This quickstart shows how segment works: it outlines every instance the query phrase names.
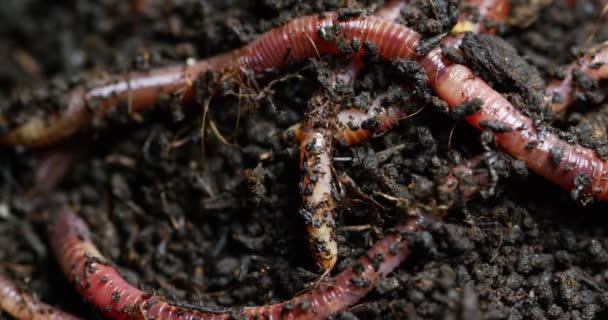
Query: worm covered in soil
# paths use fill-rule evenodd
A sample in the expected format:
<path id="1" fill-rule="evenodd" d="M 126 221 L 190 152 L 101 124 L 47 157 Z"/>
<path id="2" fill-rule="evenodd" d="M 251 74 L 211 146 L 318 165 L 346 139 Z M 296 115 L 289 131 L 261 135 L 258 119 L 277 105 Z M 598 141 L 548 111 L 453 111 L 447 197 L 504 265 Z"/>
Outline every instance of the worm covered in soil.
<path id="1" fill-rule="evenodd" d="M 190 66 L 177 66 L 158 69 L 145 73 L 135 73 L 120 77 L 113 77 L 89 89 L 78 87 L 68 94 L 68 107 L 64 112 L 45 120 L 35 118 L 9 131 L 7 135 L 0 138 L 0 143 L 30 146 L 45 146 L 56 142 L 74 133 L 87 124 L 94 115 L 103 116 L 113 107 L 121 101 L 128 107 L 130 112 L 140 112 L 151 107 L 158 98 L 164 95 L 178 94 L 184 103 L 192 102 L 194 97 L 192 83 L 198 76 L 206 71 L 218 71 L 224 68 L 241 68 L 250 69 L 259 74 L 267 70 L 280 68 L 289 62 L 302 60 L 319 54 L 339 54 L 348 49 L 353 55 L 362 54 L 361 44 L 372 42 L 377 46 L 379 55 L 386 60 L 395 57 L 414 57 L 421 37 L 418 33 L 410 29 L 377 17 L 367 17 L 343 18 L 337 13 L 327 13 L 322 15 L 300 17 L 280 27 L 267 32 L 245 47 L 222 55 L 199 61 Z M 337 37 L 351 41 L 347 48 L 337 46 Z M 332 34 L 331 30 L 339 30 L 338 35 Z"/>
<path id="2" fill-rule="evenodd" d="M 377 242 L 353 265 L 332 278 L 328 278 L 308 292 L 281 303 L 262 306 L 223 310 L 216 310 L 168 301 L 152 292 L 145 292 L 131 285 L 122 277 L 111 263 L 102 255 L 91 241 L 90 232 L 84 221 L 67 208 L 58 213 L 49 233 L 50 242 L 61 269 L 85 300 L 97 307 L 100 312 L 113 319 L 192 319 L 316 319 L 323 319 L 357 302 L 373 289 L 378 279 L 394 270 L 410 253 L 402 233 L 409 233 L 418 229 L 421 224 L 430 223 L 425 216 L 415 217 L 405 224 L 400 224 L 389 230 L 385 236 Z"/>
<path id="3" fill-rule="evenodd" d="M 574 103 L 577 97 L 575 95 L 575 90 L 578 86 L 585 90 L 594 89 L 598 88 L 599 82 L 608 78 L 608 43 L 604 42 L 589 49 L 584 56 L 580 58 L 567 68 L 565 79 L 561 80 L 552 80 L 548 85 L 546 89 L 547 102 L 550 103 L 554 112 L 558 113 L 566 111 L 568 107 Z M 599 103 L 605 98 L 605 93 L 602 92 L 598 97 L 592 97 L 592 102 Z M 585 97 L 579 97 L 584 99 Z"/>

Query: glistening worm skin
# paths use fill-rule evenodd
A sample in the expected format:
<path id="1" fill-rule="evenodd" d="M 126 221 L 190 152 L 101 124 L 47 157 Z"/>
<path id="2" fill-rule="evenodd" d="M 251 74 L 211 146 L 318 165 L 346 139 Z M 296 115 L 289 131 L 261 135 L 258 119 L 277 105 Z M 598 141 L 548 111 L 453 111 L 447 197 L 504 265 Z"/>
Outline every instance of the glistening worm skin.
<path id="1" fill-rule="evenodd" d="M 302 127 L 302 140 L 300 144 L 301 182 L 300 186 L 303 202 L 300 212 L 307 229 L 309 241 L 309 247 L 317 264 L 324 270 L 331 270 L 337 261 L 338 251 L 334 230 L 335 226 L 334 212 L 335 202 L 332 194 L 333 176 L 331 171 L 332 165 L 332 152 L 333 148 L 332 129 L 327 127 L 315 127 L 307 122 Z"/>
<path id="2" fill-rule="evenodd" d="M 256 40 L 240 49 L 201 61 L 189 67 L 178 66 L 158 69 L 145 73 L 133 73 L 129 78 L 122 77 L 114 78 L 90 89 L 80 87 L 70 92 L 68 106 L 65 112 L 56 116 L 51 116 L 48 120 L 34 119 L 10 130 L 8 134 L 0 139 L 0 143 L 30 146 L 45 146 L 58 141 L 72 134 L 88 123 L 94 115 L 103 116 L 112 107 L 122 100 L 130 104 L 132 112 L 138 112 L 148 109 L 160 96 L 182 92 L 182 102 L 189 102 L 193 99 L 192 80 L 205 71 L 216 71 L 224 67 L 238 68 L 243 67 L 254 71 L 259 74 L 266 70 L 280 68 L 290 61 L 300 61 L 318 54 L 338 54 L 339 51 L 334 40 L 324 40 L 321 34 L 325 34 L 334 26 L 339 27 L 340 35 L 349 40 L 359 39 L 361 43 L 371 41 L 375 43 L 382 58 L 389 59 L 395 57 L 413 57 L 421 36 L 412 30 L 377 17 L 361 17 L 339 20 L 337 13 L 327 13 L 322 15 L 304 16 L 265 33 Z"/>
<path id="3" fill-rule="evenodd" d="M 20 290 L 8 279 L 1 275 L 0 276 L 0 309 L 9 314 L 16 319 L 21 320 L 79 320 L 79 318 L 40 301 L 25 293 Z"/>
<path id="4" fill-rule="evenodd" d="M 352 108 L 341 111 L 336 118 L 336 128 L 334 138 L 343 145 L 348 146 L 359 144 L 375 136 L 381 135 L 394 127 L 403 116 L 404 114 L 398 107 L 389 107 L 385 108 L 380 106 L 374 107 L 372 104 L 367 113 L 358 109 Z"/>
<path id="5" fill-rule="evenodd" d="M 58 215 L 50 230 L 50 239 L 52 248 L 63 272 L 87 301 L 94 305 L 104 314 L 112 319 L 131 319 L 198 320 L 249 319 L 253 320 L 306 319 L 323 319 L 357 302 L 373 289 L 378 279 L 391 272 L 409 255 L 407 243 L 401 234 L 413 232 L 423 223 L 428 223 L 423 216 L 412 219 L 407 223 L 397 225 L 372 247 L 351 267 L 346 269 L 334 277 L 326 280 L 310 291 L 285 302 L 257 307 L 245 307 L 241 309 L 213 311 L 200 308 L 173 305 L 155 294 L 143 292 L 127 283 L 116 270 L 99 252 L 90 239 L 90 231 L 84 222 L 68 209 L 63 209 Z"/>
<path id="6" fill-rule="evenodd" d="M 603 80 L 608 78 L 608 42 L 604 42 L 590 49 L 585 55 L 569 66 L 566 73 L 566 77 L 562 80 L 554 80 L 549 83 L 546 90 L 547 103 L 551 103 L 551 106 L 554 112 L 559 113 L 565 111 L 574 101 L 572 94 L 576 84 L 574 72 L 577 72 L 596 82 Z"/>
<path id="7" fill-rule="evenodd" d="M 569 144 L 550 132 L 537 130 L 532 120 L 518 111 L 512 104 L 465 66 L 456 64 L 451 64 L 442 57 L 440 50 L 433 50 L 421 62 L 431 80 L 430 84 L 435 90 L 439 97 L 447 102 L 451 108 L 473 99 L 480 99 L 483 103 L 480 111 L 465 118 L 474 127 L 481 129 L 481 122 L 499 123 L 509 129 L 508 132 L 494 132 L 496 141 L 502 148 L 516 158 L 524 161 L 531 170 L 567 190 L 573 190 L 575 186 L 575 180 L 579 180 L 579 187 L 583 184 L 585 193 L 599 200 L 608 200 L 608 181 L 604 176 L 608 167 L 606 161 L 601 160 L 593 150 L 576 145 Z"/>
<path id="8" fill-rule="evenodd" d="M 93 117 L 103 117 L 121 101 L 130 108 L 130 112 L 140 112 L 149 108 L 162 96 L 167 96 L 173 94 L 179 94 L 185 103 L 193 99 L 192 82 L 204 71 L 217 69 L 228 61 L 225 56 L 219 56 L 201 61 L 191 66 L 175 66 L 157 69 L 147 72 L 132 72 L 125 76 L 113 76 L 107 79 L 98 81 L 89 88 L 82 86 L 77 87 L 67 94 L 67 109 L 58 115 L 51 115 L 46 119 L 34 118 L 15 128 L 10 130 L 6 136 L 0 138 L 0 144 L 23 145 L 33 147 L 40 147 L 50 145 L 71 135 L 90 122 Z"/>

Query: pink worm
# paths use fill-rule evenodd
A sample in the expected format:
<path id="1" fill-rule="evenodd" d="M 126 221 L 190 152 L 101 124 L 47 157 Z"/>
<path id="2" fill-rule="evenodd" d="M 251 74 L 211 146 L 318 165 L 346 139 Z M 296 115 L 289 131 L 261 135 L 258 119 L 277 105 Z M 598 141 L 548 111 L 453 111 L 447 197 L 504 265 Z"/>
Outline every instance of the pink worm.
<path id="1" fill-rule="evenodd" d="M 16 319 L 33 320 L 79 320 L 79 318 L 40 301 L 18 289 L 10 280 L 1 275 L 0 276 L 0 309 L 6 312 Z"/>
<path id="2" fill-rule="evenodd" d="M 566 73 L 566 77 L 562 80 L 552 80 L 548 85 L 546 89 L 546 101 L 551 104 L 553 111 L 557 113 L 564 112 L 574 101 L 572 95 L 575 84 L 573 73 L 578 70 L 590 79 L 596 81 L 604 80 L 608 78 L 608 42 L 604 42 L 590 49 L 585 55 L 569 66 Z"/>
<path id="3" fill-rule="evenodd" d="M 50 227 L 50 242 L 61 269 L 83 297 L 98 308 L 100 312 L 113 319 L 177 319 L 185 320 L 258 319 L 323 319 L 357 302 L 373 289 L 378 279 L 386 275 L 396 268 L 409 254 L 407 243 L 400 233 L 416 231 L 421 223 L 428 223 L 424 218 L 412 219 L 406 224 L 399 224 L 371 247 L 354 265 L 320 284 L 309 292 L 280 303 L 256 307 L 245 307 L 236 309 L 213 311 L 202 308 L 185 307 L 173 304 L 153 293 L 142 291 L 127 283 L 105 257 L 101 255 L 90 239 L 90 232 L 84 221 L 67 208 L 58 213 L 55 223 Z"/>
<path id="4" fill-rule="evenodd" d="M 387 59 L 394 57 L 413 57 L 421 37 L 414 31 L 397 24 L 375 17 L 362 17 L 340 20 L 335 12 L 321 15 L 301 17 L 264 34 L 250 44 L 231 52 L 200 61 L 190 66 L 176 66 L 153 70 L 149 72 L 133 72 L 124 77 L 112 77 L 89 89 L 78 87 L 69 93 L 67 110 L 62 114 L 50 117 L 47 121 L 37 118 L 31 120 L 9 131 L 7 135 L 0 139 L 0 143 L 25 145 L 34 147 L 52 144 L 74 133 L 89 122 L 93 116 L 103 116 L 120 101 L 127 101 L 132 112 L 140 112 L 150 107 L 160 96 L 179 93 L 184 103 L 192 102 L 194 95 L 192 81 L 206 71 L 217 71 L 223 68 L 248 68 L 259 74 L 266 70 L 280 68 L 290 61 L 300 61 L 318 54 L 339 54 L 335 40 L 324 40 L 321 34 L 335 26 L 339 28 L 341 37 L 349 40 L 358 39 L 363 43 L 367 41 L 374 42 L 378 48 L 380 56 Z M 362 50 L 353 53 L 353 57 L 358 56 Z"/>
<path id="5" fill-rule="evenodd" d="M 451 63 L 443 58 L 440 50 L 434 49 L 421 62 L 431 80 L 431 84 L 440 98 L 446 101 L 450 107 L 455 107 L 465 102 L 475 99 L 480 99 L 483 103 L 480 111 L 472 115 L 466 117 L 467 122 L 480 130 L 484 121 L 503 124 L 512 131 L 502 133 L 494 132 L 496 141 L 502 148 L 514 157 L 524 161 L 531 170 L 567 190 L 572 190 L 575 186 L 575 179 L 579 177 L 583 179 L 590 179 L 589 185 L 585 187 L 585 191 L 596 199 L 604 201 L 608 199 L 608 189 L 606 185 L 608 181 L 604 176 L 607 167 L 607 162 L 601 159 L 593 150 L 565 142 L 551 132 L 539 132 L 531 119 L 521 113 L 507 100 L 465 66 Z M 559 157 L 551 156 L 558 153 Z"/>

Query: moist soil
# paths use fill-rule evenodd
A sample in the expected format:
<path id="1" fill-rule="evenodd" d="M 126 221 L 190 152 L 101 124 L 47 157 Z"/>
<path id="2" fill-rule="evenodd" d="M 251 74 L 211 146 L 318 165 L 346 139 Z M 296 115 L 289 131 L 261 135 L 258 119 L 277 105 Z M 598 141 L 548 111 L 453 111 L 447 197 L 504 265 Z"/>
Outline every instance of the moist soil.
<path id="1" fill-rule="evenodd" d="M 256 305 L 285 300 L 313 285 L 321 276 L 307 250 L 303 221 L 299 215 L 299 150 L 281 138 L 287 127 L 303 119 L 311 96 L 323 88 L 327 71 L 344 60 L 323 56 L 255 79 L 244 76 L 204 89 L 198 105 L 183 107 L 166 100 L 141 117 L 118 111 L 58 147 L 34 150 L 2 147 L 0 155 L 0 271 L 44 301 L 92 320 L 103 318 L 79 298 L 57 268 L 45 231 L 58 205 L 68 205 L 76 209 L 92 228 L 95 243 L 131 283 L 158 291 L 171 299 L 214 307 Z M 500 160 L 487 164 L 499 178 L 466 204 L 453 206 L 445 220 L 413 236 L 411 257 L 384 280 L 361 302 L 333 318 L 338 319 L 608 319 L 608 290 L 608 207 L 562 190 L 523 168 L 520 162 L 498 154 L 490 138 L 468 127 L 458 112 L 450 114 L 427 91 L 411 63 L 378 61 L 372 57 L 352 88 L 338 94 L 345 105 L 363 105 L 367 98 L 391 90 L 414 96 L 405 108 L 410 116 L 391 132 L 355 147 L 336 147 L 334 172 L 348 175 L 371 200 L 347 187 L 340 188 L 336 217 L 338 222 L 339 262 L 334 273 L 349 265 L 414 205 L 429 204 L 450 165 L 484 151 Z M 0 110 L 11 124 L 58 108 L 66 89 L 91 75 L 157 67 L 224 52 L 250 42 L 260 34 L 297 16 L 348 7 L 348 14 L 372 11 L 381 4 L 370 1 L 237 1 L 131 1 L 145 4 L 141 10 L 131 8 L 128 0 L 66 1 L 0 1 Z M 451 54 L 469 64 L 528 114 L 559 129 L 568 138 L 600 149 L 605 146 L 606 106 L 590 100 L 592 88 L 580 86 L 577 105 L 565 116 L 556 117 L 538 110 L 531 101 L 544 89 L 541 80 L 561 75 L 563 67 L 592 44 L 608 39 L 608 32 L 593 1 L 577 1 L 576 8 L 567 8 L 561 0 L 540 9 L 533 7 L 544 1 L 512 1 L 517 8 L 499 34 L 503 41 L 480 36 L 467 39 L 469 47 L 495 48 L 481 54 Z M 430 38 L 450 28 L 455 14 L 445 1 L 414 1 L 398 20 L 413 26 Z M 58 185 L 51 191 L 35 182 L 35 171 L 46 154 L 65 151 L 75 159 Z M 506 56 L 522 56 L 510 69 L 499 62 Z M 605 131 L 597 140 L 589 136 L 591 124 Z M 488 130 L 500 130 L 497 125 L 488 124 Z M 204 106 L 210 107 L 203 123 Z"/>

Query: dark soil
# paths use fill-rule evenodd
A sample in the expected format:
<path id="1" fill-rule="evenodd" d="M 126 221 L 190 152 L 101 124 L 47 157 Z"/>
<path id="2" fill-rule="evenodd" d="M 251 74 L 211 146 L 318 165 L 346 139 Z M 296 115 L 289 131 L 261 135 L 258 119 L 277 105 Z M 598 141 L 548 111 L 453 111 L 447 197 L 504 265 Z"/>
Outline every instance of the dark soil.
<path id="1" fill-rule="evenodd" d="M 98 245 L 132 283 L 157 290 L 172 298 L 215 307 L 262 304 L 289 299 L 320 277 L 308 252 L 299 213 L 299 153 L 280 138 L 286 128 L 302 119 L 309 99 L 322 83 L 318 61 L 295 66 L 257 82 L 256 96 L 239 99 L 227 93 L 243 83 L 227 83 L 211 101 L 209 118 L 216 126 L 205 125 L 204 153 L 201 145 L 202 107 L 159 108 L 138 118 L 120 114 L 64 144 L 79 156 L 61 184 L 48 195 L 34 195 L 34 171 L 44 150 L 0 148 L 0 265 L 3 272 L 43 300 L 90 319 L 101 318 L 77 297 L 57 268 L 46 241 L 46 228 L 57 205 L 67 204 L 77 209 L 92 227 Z M 586 204 L 522 168 L 519 162 L 507 159 L 494 167 L 502 174 L 491 190 L 451 211 L 446 221 L 418 234 L 413 242 L 414 255 L 385 280 L 361 303 L 338 315 L 335 319 L 608 319 L 608 207 L 604 204 Z M 86 1 L 0 0 L 0 111 L 22 107 L 11 122 L 56 105 L 67 87 L 88 72 L 121 72 L 129 69 L 154 67 L 223 52 L 244 45 L 260 33 L 298 15 L 337 9 L 344 1 L 328 0 L 308 1 L 150 1 L 142 12 L 131 12 L 127 0 Z M 340 255 L 337 270 L 345 268 L 404 213 L 406 208 L 377 194 L 419 201 L 433 194 L 441 173 L 458 159 L 472 157 L 485 148 L 493 149 L 492 141 L 443 110 L 440 103 L 423 94 L 419 98 L 428 102 L 407 107 L 412 113 L 426 105 L 422 111 L 386 135 L 354 148 L 337 148 L 336 171 L 348 174 L 364 192 L 390 210 L 383 210 L 347 190 L 337 212 Z M 608 28 L 602 25 L 592 1 L 578 1 L 576 9 L 568 9 L 558 0 L 536 16 L 526 1 L 515 1 L 519 13 L 500 35 L 535 69 L 528 72 L 546 78 L 560 74 L 560 68 L 591 44 L 608 39 Z M 416 84 L 416 76 L 399 74 L 390 62 L 376 61 L 356 82 L 350 101 L 354 104 L 406 82 Z M 411 9 L 401 18 L 431 37 L 451 23 L 444 1 L 433 1 L 436 19 L 427 1 L 417 1 L 418 9 Z M 582 101 L 568 117 L 553 120 L 553 125 L 586 142 L 586 115 L 602 107 Z M 533 87 L 521 83 L 522 74 L 505 73 L 499 88 L 518 102 L 534 97 Z M 352 9 L 372 10 L 379 5 L 368 1 L 350 2 Z"/>

